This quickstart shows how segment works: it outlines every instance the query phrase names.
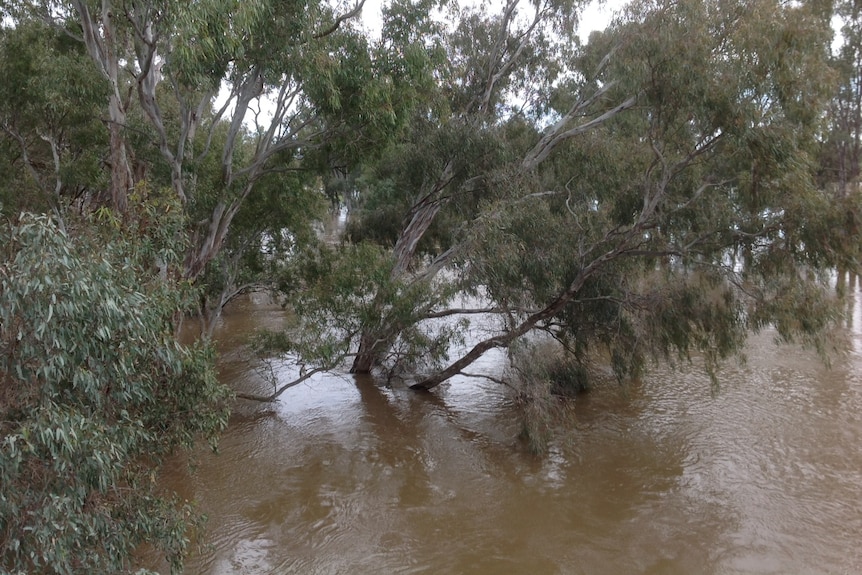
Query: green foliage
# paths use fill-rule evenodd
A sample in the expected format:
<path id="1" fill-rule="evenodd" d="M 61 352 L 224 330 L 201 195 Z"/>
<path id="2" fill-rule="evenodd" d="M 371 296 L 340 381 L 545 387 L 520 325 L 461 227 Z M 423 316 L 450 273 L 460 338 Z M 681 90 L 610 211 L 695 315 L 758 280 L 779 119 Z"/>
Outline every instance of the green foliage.
<path id="1" fill-rule="evenodd" d="M 828 21 L 802 7 L 780 7 L 775 3 L 646 2 L 631 6 L 630 21 L 596 39 L 597 57 L 611 40 L 621 45 L 607 74 L 622 79 L 614 89 L 641 91 L 638 108 L 565 145 L 531 177 L 494 179 L 499 199 L 490 202 L 471 232 L 471 250 L 463 252 L 462 264 L 472 285 L 481 285 L 494 303 L 520 319 L 562 297 L 567 303 L 536 328 L 551 332 L 578 358 L 596 347 L 604 350 L 619 378 L 637 377 L 649 359 L 688 360 L 697 351 L 712 375 L 719 361 L 740 350 L 748 332 L 773 325 L 783 340 L 800 339 L 826 352 L 830 327 L 837 318 L 836 302 L 828 296 L 826 281 L 830 267 L 853 261 L 858 251 L 853 207 L 836 202 L 814 185 L 814 137 L 827 94 L 828 69 L 824 66 Z M 576 292 L 567 291 L 582 274 Z M 796 53 L 791 66 L 786 54 Z"/>
<path id="2" fill-rule="evenodd" d="M 510 364 L 505 376 L 515 393 L 515 400 L 520 412 L 521 420 L 520 438 L 532 454 L 539 455 L 545 454 L 559 427 L 571 423 L 574 416 L 572 402 L 567 400 L 588 389 L 588 371 L 585 361 L 575 359 L 553 341 L 539 340 L 534 342 L 517 345 L 510 350 Z"/>
<path id="3" fill-rule="evenodd" d="M 41 21 L 24 21 L 13 27 L 0 27 L 0 76 L 5 80 L 0 86 L 0 172 L 0 200 L 9 208 L 35 209 L 56 206 L 61 200 L 60 196 L 73 199 L 104 185 L 105 177 L 101 163 L 108 139 L 99 115 L 107 95 L 107 83 L 97 74 L 81 45 L 63 31 L 54 29 Z"/>
<path id="4" fill-rule="evenodd" d="M 188 504 L 161 492 L 154 480 L 160 462 L 179 447 L 190 448 L 200 437 L 213 441 L 226 424 L 228 391 L 216 381 L 212 350 L 205 345 L 183 346 L 174 337 L 172 320 L 188 301 L 184 286 L 173 281 L 183 248 L 175 243 L 182 220 L 174 203 L 141 189 L 133 199 L 133 216 L 123 222 L 105 209 L 88 219 L 67 221 L 73 236 L 61 230 L 50 217 L 25 214 L 0 226 L 0 421 L 0 568 L 12 572 L 72 574 L 120 572 L 131 570 L 130 554 L 140 543 L 148 542 L 164 553 L 177 571 L 188 544 L 187 529 L 195 518 Z M 166 271 L 166 279 L 159 279 L 154 263 Z"/>
<path id="5" fill-rule="evenodd" d="M 195 90 L 218 88 L 220 80 L 227 75 L 231 61 L 242 58 L 248 49 L 249 36 L 264 22 L 272 22 L 273 3 L 264 1 L 206 0 L 192 3 L 178 2 L 165 4 L 172 28 L 170 57 L 167 71 L 185 88 Z M 255 34 L 251 40 L 259 44 L 263 39 Z M 230 15 L 229 21 L 224 17 L 226 13 Z"/>
<path id="6" fill-rule="evenodd" d="M 438 255 L 457 243 L 463 235 L 464 222 L 477 214 L 481 201 L 489 192 L 483 179 L 468 180 L 476 174 L 491 173 L 505 162 L 511 145 L 511 137 L 501 129 L 481 130 L 456 122 L 440 125 L 439 119 L 416 117 L 398 142 L 385 148 L 375 162 L 366 168 L 356 183 L 360 198 L 345 233 L 352 242 L 371 241 L 383 246 L 394 246 L 404 228 L 408 224 L 416 206 L 426 201 L 439 203 L 441 210 L 419 241 L 416 252 L 418 256 Z M 449 165 L 452 176 L 446 180 L 446 192 L 443 198 L 436 198 L 432 190 L 441 184 L 439 177 Z"/>
<path id="7" fill-rule="evenodd" d="M 637 376 L 650 360 L 684 361 L 699 353 L 710 370 L 740 348 L 748 331 L 774 326 L 782 339 L 801 339 L 824 350 L 835 309 L 824 288 L 829 268 L 857 265 L 860 204 L 854 195 L 824 193 L 827 173 L 859 137 L 856 70 L 858 59 L 858 2 L 837 2 L 847 39 L 840 55 L 829 58 L 831 3 L 766 0 L 637 0 L 610 27 L 582 46 L 574 32 L 581 1 L 510 2 L 496 15 L 486 5 L 463 9 L 437 0 L 393 1 L 383 11 L 382 38 L 375 42 L 336 7 L 325 2 L 206 0 L 101 4 L 103 24 L 87 47 L 91 56 L 100 45 L 119 50 L 108 58 L 131 73 L 114 78 L 123 101 L 121 143 L 139 178 L 175 190 L 185 226 L 143 224 L 148 216 L 115 223 L 120 228 L 135 226 L 141 241 L 119 244 L 149 250 L 185 235 L 192 241 L 158 254 L 158 261 L 185 262 L 183 276 L 197 280 L 204 311 L 216 310 L 247 286 L 277 283 L 299 318 L 297 328 L 269 343 L 317 365 L 331 365 L 350 355 L 418 371 L 438 365 L 465 323 L 436 321 L 463 313 L 447 309 L 456 293 L 466 294 L 497 318 L 498 332 L 475 352 L 512 345 L 529 332 L 540 329 L 560 341 L 575 366 L 598 348 L 620 379 Z M 56 182 L 78 191 L 98 186 L 105 166 L 105 143 L 92 128 L 106 86 L 85 69 L 85 51 L 32 15 L 60 14 L 75 31 L 83 5 L 98 15 L 98 3 L 30 2 L 36 11 L 13 10 L 17 26 L 3 29 L 0 70 L 15 81 L 0 87 L 6 137 L 0 138 L 0 176 L 31 205 Z M 313 231 L 327 194 L 333 204 L 349 197 L 351 212 L 344 246 L 318 246 Z M 138 75 L 157 46 L 160 83 Z M 214 109 L 213 93 L 226 85 L 234 108 Z M 430 15 L 444 7 L 455 20 L 447 27 Z M 172 310 L 185 304 L 155 290 Z M 272 120 L 259 107 L 268 97 Z M 67 69 L 74 82 L 56 82 Z"/>
<path id="8" fill-rule="evenodd" d="M 345 253 L 324 245 L 308 246 L 292 258 L 280 277 L 279 290 L 288 305 L 295 311 L 301 322 L 297 330 L 279 345 L 284 352 L 296 352 L 313 362 L 327 363 L 337 361 L 347 353 L 350 340 L 359 330 L 363 322 L 376 321 L 373 301 L 378 285 L 387 283 L 386 261 L 382 252 L 371 244 L 361 244 L 349 247 Z"/>
<path id="9" fill-rule="evenodd" d="M 374 242 L 397 263 L 373 268 L 384 275 L 355 292 L 362 295 L 340 312 L 350 313 L 359 350 L 381 358 L 406 341 L 412 355 L 420 356 L 426 341 L 409 335 L 445 309 L 451 298 L 435 295 L 460 289 L 495 310 L 499 332 L 473 349 L 509 346 L 531 330 L 543 330 L 561 342 L 576 366 L 590 353 L 601 351 L 620 380 L 637 376 L 651 360 L 688 361 L 697 353 L 713 375 L 719 362 L 740 350 L 748 332 L 774 326 L 782 340 L 800 339 L 825 352 L 838 310 L 825 285 L 830 267 L 852 265 L 858 258 L 858 199 L 832 197 L 816 185 L 817 143 L 834 75 L 827 64 L 831 31 L 828 10 L 820 3 L 787 5 L 773 0 L 651 1 L 634 2 L 609 30 L 593 36 L 587 46 L 565 46 L 545 32 L 566 26 L 549 16 L 563 4 L 549 3 L 531 38 L 521 26 L 475 9 L 462 13 L 453 31 L 441 35 L 449 60 L 438 72 L 437 90 L 421 100 L 399 140 L 389 145 L 354 179 L 360 198 L 347 232 L 349 242 Z M 559 134 L 557 121 L 574 108 L 593 119 L 635 95 L 638 104 L 553 145 L 553 153 L 531 164 L 531 153 L 549 135 Z M 432 260 L 445 253 L 452 265 L 445 279 L 414 293 L 389 287 L 421 285 L 434 275 Z M 506 103 L 516 94 L 531 96 L 517 114 Z M 406 313 L 389 315 L 403 297 Z M 359 258 L 354 246 L 347 246 L 342 257 Z"/>
<path id="10" fill-rule="evenodd" d="M 313 173 L 298 170 L 266 174 L 257 185 L 257 191 L 243 203 L 232 223 L 232 231 L 218 255 L 210 263 L 198 281 L 203 295 L 209 305 L 224 303 L 246 290 L 274 287 L 288 260 L 308 245 L 316 243 L 316 224 L 327 216 L 327 201 L 317 189 Z M 218 310 L 211 309 L 206 311 L 212 313 Z"/>
<path id="11" fill-rule="evenodd" d="M 450 287 L 418 282 L 409 283 L 392 276 L 390 260 L 386 251 L 371 243 L 366 242 L 337 249 L 324 245 L 306 249 L 297 254 L 284 269 L 279 289 L 286 302 L 299 318 L 299 324 L 286 333 L 270 334 L 262 340 L 264 353 L 278 352 L 297 355 L 310 365 L 338 366 L 352 350 L 353 343 L 369 325 L 375 328 L 378 340 L 374 345 L 381 351 L 380 364 L 390 370 L 400 372 L 433 367 L 446 358 L 450 345 L 458 340 L 458 324 L 422 325 L 421 321 L 430 309 L 439 306 L 453 295 Z"/>

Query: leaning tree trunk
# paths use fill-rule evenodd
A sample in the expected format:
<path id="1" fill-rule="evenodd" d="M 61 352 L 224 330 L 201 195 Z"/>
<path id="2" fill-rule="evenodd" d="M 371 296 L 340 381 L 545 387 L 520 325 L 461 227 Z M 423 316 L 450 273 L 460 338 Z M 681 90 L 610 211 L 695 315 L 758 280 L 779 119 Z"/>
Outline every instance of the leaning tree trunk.
<path id="1" fill-rule="evenodd" d="M 369 329 L 363 332 L 361 336 L 358 349 L 352 365 L 350 369 L 350 373 L 359 374 L 368 374 L 380 361 L 380 354 L 379 345 L 375 345 L 375 342 L 380 341 L 377 334 Z"/>
<path id="2" fill-rule="evenodd" d="M 418 244 L 433 222 L 442 205 L 439 200 L 434 199 L 451 180 L 453 168 L 450 161 L 444 170 L 444 174 L 430 194 L 414 207 L 408 224 L 400 233 L 394 249 L 391 279 L 398 280 L 406 274 Z M 350 372 L 358 374 L 366 374 L 382 362 L 382 356 L 388 349 L 400 328 L 379 320 L 376 327 L 366 326 L 361 334 L 357 351 Z"/>
<path id="3" fill-rule="evenodd" d="M 490 350 L 494 348 L 509 346 L 512 342 L 526 334 L 542 323 L 547 321 L 564 309 L 575 297 L 583 287 L 587 280 L 609 263 L 617 258 L 626 251 L 631 240 L 642 227 L 634 226 L 615 247 L 595 259 L 580 271 L 570 285 L 545 307 L 537 312 L 530 315 L 514 327 L 499 335 L 482 340 L 457 360 L 438 372 L 410 386 L 414 390 L 429 390 L 460 373 Z"/>

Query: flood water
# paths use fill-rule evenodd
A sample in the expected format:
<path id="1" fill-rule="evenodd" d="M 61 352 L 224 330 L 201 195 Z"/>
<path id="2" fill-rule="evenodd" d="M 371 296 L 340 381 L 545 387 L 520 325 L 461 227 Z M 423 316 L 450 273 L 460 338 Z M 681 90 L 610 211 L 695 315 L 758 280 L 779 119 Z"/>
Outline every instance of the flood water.
<path id="1" fill-rule="evenodd" d="M 208 517 L 206 548 L 188 562 L 186 573 L 201 574 L 448 574 L 862 574 L 862 306 L 862 294 L 851 285 L 847 328 L 851 350 L 826 369 L 813 354 L 794 347 L 775 347 L 772 333 L 761 333 L 749 341 L 746 365 L 728 365 L 720 374 L 720 392 L 712 394 L 709 379 L 694 367 L 659 368 L 639 383 L 622 388 L 609 382 L 576 399 L 574 426 L 541 458 L 530 455 L 518 441 L 519 416 L 504 388 L 480 379 L 456 379 L 427 394 L 339 373 L 317 378 L 287 391 L 276 404 L 266 406 L 238 403 L 217 455 L 201 452 L 194 476 L 180 459 L 166 472 L 165 483 L 199 504 Z M 261 390 L 261 377 L 233 352 L 252 328 L 278 323 L 279 310 L 249 301 L 228 312 L 218 335 L 223 351 L 222 376 L 239 390 Z M 492 356 L 482 368 L 494 370 L 500 359 Z"/>

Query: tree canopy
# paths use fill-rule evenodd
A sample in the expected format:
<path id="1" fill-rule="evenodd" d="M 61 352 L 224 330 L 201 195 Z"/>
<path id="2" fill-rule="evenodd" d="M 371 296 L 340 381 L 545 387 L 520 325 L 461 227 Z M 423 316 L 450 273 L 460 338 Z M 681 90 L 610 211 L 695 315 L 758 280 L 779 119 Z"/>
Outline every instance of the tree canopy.
<path id="1" fill-rule="evenodd" d="M 428 389 L 463 371 L 490 348 L 519 345 L 542 333 L 553 338 L 580 363 L 607 356 L 621 379 L 636 375 L 650 359 L 688 358 L 695 351 L 705 356 L 709 370 L 740 349 L 747 333 L 774 325 L 784 340 L 803 340 L 825 351 L 828 330 L 837 313 L 827 287 L 832 268 L 856 267 L 858 196 L 838 200 L 816 180 L 835 72 L 831 66 L 831 3 L 792 5 L 771 1 L 667 2 L 632 2 L 610 27 L 581 46 L 554 15 L 572 9 L 552 3 L 527 6 L 509 1 L 500 16 L 466 9 L 444 41 L 452 65 L 439 71 L 439 88 L 412 119 L 407 136 L 386 148 L 380 159 L 367 164 L 355 184 L 360 190 L 357 216 L 348 228 L 348 242 L 376 242 L 382 251 L 368 276 L 381 278 L 375 288 L 334 281 L 315 316 L 319 324 L 353 361 L 353 372 L 408 363 L 409 383 Z M 465 327 L 477 313 L 497 331 L 446 365 L 444 351 L 458 334 L 449 323 L 441 332 L 439 317 L 460 317 Z M 331 300 L 359 294 L 353 322 L 326 313 L 339 308 Z M 450 305 L 465 293 L 481 304 L 468 309 Z M 318 294 L 314 276 L 302 287 Z"/>

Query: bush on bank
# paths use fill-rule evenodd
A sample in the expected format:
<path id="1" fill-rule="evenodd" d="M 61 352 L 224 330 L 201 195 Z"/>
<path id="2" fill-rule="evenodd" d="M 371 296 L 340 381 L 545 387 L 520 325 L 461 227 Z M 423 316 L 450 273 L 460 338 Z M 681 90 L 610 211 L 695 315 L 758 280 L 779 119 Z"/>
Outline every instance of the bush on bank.
<path id="1" fill-rule="evenodd" d="M 212 351 L 207 345 L 182 346 L 174 337 L 173 321 L 188 296 L 187 289 L 167 271 L 177 264 L 177 245 L 166 206 L 142 201 L 137 212 L 122 223 L 106 214 L 67 224 L 69 234 L 50 216 L 26 214 L 0 221 L 0 494 L 0 572 L 69 574 L 126 572 L 132 570 L 130 555 L 139 544 L 149 543 L 165 555 L 174 570 L 179 570 L 189 541 L 185 531 L 195 518 L 192 508 L 170 494 L 161 493 L 155 479 L 161 461 L 178 448 L 190 448 L 200 437 L 213 441 L 226 424 L 228 390 L 217 382 Z M 160 222 L 148 230 L 148 221 Z"/>

